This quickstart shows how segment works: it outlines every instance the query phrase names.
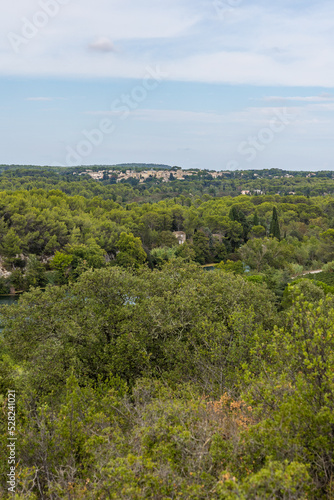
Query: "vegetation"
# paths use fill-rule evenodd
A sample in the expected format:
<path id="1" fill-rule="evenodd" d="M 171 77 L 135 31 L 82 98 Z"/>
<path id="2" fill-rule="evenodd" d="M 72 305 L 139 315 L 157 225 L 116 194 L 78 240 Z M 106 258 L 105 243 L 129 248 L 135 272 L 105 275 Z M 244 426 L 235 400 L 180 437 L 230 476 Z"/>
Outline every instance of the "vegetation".
<path id="1" fill-rule="evenodd" d="M 223 180 L 215 193 L 208 194 L 212 181 L 201 175 L 196 179 L 133 186 L 129 183 L 110 184 L 109 180 L 96 181 L 60 169 L 42 168 L 4 168 L 0 178 L 0 216 L 1 294 L 24 291 L 15 305 L 1 307 L 0 367 L 0 457 L 8 456 L 7 389 L 16 390 L 16 495 L 8 493 L 8 460 L 0 460 L 0 497 L 20 500 L 59 499 L 228 499 L 334 499 L 334 203 L 331 196 L 318 195 L 325 182 L 329 193 L 332 179 L 323 175 L 307 178 L 298 172 L 295 177 L 263 178 L 268 186 L 293 182 L 311 188 L 306 195 L 265 194 L 242 195 L 232 192 L 219 194 L 222 183 L 246 187 L 259 181 L 248 172 Z M 187 241 L 180 245 L 174 233 L 183 231 Z M 303 274 L 313 270 L 323 270 L 315 274 Z"/>

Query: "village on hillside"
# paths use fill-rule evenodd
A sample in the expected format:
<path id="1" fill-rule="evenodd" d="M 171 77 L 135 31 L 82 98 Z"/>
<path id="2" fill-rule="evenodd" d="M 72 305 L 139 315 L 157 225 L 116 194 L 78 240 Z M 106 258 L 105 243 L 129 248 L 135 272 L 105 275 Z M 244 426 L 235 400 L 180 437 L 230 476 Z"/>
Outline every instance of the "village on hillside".
<path id="1" fill-rule="evenodd" d="M 111 170 L 106 170 L 94 171 L 90 169 L 85 170 L 78 175 L 87 175 L 96 180 L 102 180 L 108 178 L 115 178 L 117 183 L 123 181 L 121 180 L 136 179 L 141 183 L 145 182 L 147 179 L 154 178 L 162 180 L 164 182 L 168 182 L 172 180 L 184 180 L 186 177 L 196 175 L 197 171 L 177 169 L 172 171 L 168 169 L 160 170 L 155 170 L 153 169 L 140 171 L 131 169 L 126 170 L 125 172 L 113 169 Z M 222 175 L 222 172 L 210 172 L 211 176 L 213 173 L 215 178 Z"/>
<path id="2" fill-rule="evenodd" d="M 117 183 L 126 181 L 132 179 L 137 180 L 139 184 L 151 180 L 156 179 L 157 181 L 168 182 L 176 180 L 181 180 L 194 176 L 208 176 L 212 179 L 238 177 L 245 180 L 246 172 L 242 171 L 240 172 L 236 171 L 232 172 L 228 171 L 217 171 L 205 169 L 185 170 L 179 167 L 155 168 L 146 168 L 130 167 L 125 170 L 122 166 L 104 167 L 103 169 L 91 168 L 87 168 L 81 171 L 74 171 L 72 175 L 77 175 L 81 176 L 86 175 L 97 181 L 112 179 Z M 300 176 L 300 172 L 293 175 L 284 171 L 269 170 L 265 170 L 258 173 L 251 172 L 252 178 L 260 180 L 265 178 L 278 179 L 289 179 L 294 178 L 296 174 Z M 317 173 L 309 173 L 305 172 L 302 176 L 309 178 L 317 176 Z M 252 191 L 242 190 L 241 194 L 246 195 L 250 195 Z M 252 194 L 266 194 L 261 190 L 255 190 Z M 288 194 L 295 194 L 293 192 Z"/>

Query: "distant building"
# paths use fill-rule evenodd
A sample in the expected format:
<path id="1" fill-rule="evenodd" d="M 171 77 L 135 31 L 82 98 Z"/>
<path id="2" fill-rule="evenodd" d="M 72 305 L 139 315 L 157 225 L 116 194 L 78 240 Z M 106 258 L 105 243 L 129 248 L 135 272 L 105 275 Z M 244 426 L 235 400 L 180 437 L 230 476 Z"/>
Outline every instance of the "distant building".
<path id="1" fill-rule="evenodd" d="M 78 175 L 87 175 L 96 180 L 103 180 L 107 176 L 110 178 L 116 179 L 116 182 L 121 182 L 122 180 L 137 179 L 141 183 L 145 182 L 148 179 L 156 179 L 164 182 L 168 182 L 174 180 L 185 180 L 186 177 L 196 175 L 199 173 L 203 174 L 203 171 L 187 170 L 183 170 L 177 167 L 171 169 L 157 170 L 154 169 L 137 171 L 133 169 L 128 169 L 125 171 L 121 171 L 113 169 L 105 171 L 92 171 L 90 168 Z M 223 172 L 207 171 L 214 178 L 220 177 L 224 174 L 229 174 L 229 172 Z"/>
<path id="2" fill-rule="evenodd" d="M 182 231 L 177 231 L 173 232 L 174 236 L 178 239 L 178 242 L 180 245 L 185 243 L 186 241 L 186 233 Z"/>

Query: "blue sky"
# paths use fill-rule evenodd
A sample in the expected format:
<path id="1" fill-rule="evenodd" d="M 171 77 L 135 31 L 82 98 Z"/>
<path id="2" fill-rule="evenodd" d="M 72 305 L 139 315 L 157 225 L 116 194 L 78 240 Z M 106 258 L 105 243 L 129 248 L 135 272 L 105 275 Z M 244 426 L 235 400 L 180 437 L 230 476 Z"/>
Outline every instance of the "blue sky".
<path id="1" fill-rule="evenodd" d="M 303 0 L 279 0 L 273 3 L 256 0 L 140 0 L 39 0 L 17 0 L 2 8 L 0 50 L 1 163 L 50 165 L 103 164 L 135 162 L 162 163 L 190 168 L 204 168 L 220 170 L 240 168 L 281 168 L 295 170 L 311 170 L 332 169 L 334 165 L 334 56 L 334 6 L 332 2 Z"/>

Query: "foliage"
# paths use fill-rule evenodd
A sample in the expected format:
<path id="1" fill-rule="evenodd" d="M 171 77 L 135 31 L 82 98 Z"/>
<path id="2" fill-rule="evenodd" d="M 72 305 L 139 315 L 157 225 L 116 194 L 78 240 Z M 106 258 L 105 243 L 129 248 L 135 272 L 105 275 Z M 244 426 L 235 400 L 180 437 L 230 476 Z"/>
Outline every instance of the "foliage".
<path id="1" fill-rule="evenodd" d="M 323 272 L 315 274 L 310 274 L 306 276 L 308 279 L 312 280 L 319 281 L 326 284 L 327 285 L 332 286 L 330 287 L 334 286 L 334 273 L 330 272 Z"/>
<path id="2" fill-rule="evenodd" d="M 291 307 L 297 298 L 297 297 L 302 296 L 306 300 L 310 302 L 317 302 L 325 297 L 325 294 L 322 288 L 318 286 L 314 283 L 309 280 L 305 279 L 300 279 L 294 281 L 286 287 L 283 295 L 282 306 L 284 308 Z"/>
<path id="3" fill-rule="evenodd" d="M 87 167 L 72 169 L 0 167 L 0 291 L 26 291 L 14 305 L 1 307 L 0 366 L 0 456 L 8 456 L 7 389 L 16 389 L 17 500 L 104 499 L 290 499 L 334 499 L 334 304 L 333 241 L 334 203 L 330 194 L 334 187 L 332 173 L 318 173 L 313 177 L 274 170 L 224 173 L 218 180 L 202 170 L 183 181 L 175 180 L 175 169 L 169 183 L 150 178 L 144 183 L 125 181 L 119 184 L 105 172 L 100 182 L 81 174 Z M 8 499 L 6 461 L 0 461 L 0 497 Z M 184 231 L 187 242 L 179 246 L 174 231 Z M 314 269 L 322 273 L 301 274 Z M 210 272 L 200 268 L 209 263 Z M 244 189 L 253 194 L 238 195 Z"/>
<path id="4" fill-rule="evenodd" d="M 223 261 L 216 266 L 216 269 L 220 269 L 227 272 L 232 272 L 236 274 L 244 274 L 244 267 L 242 262 L 238 261 L 234 262 L 230 260 L 228 260 L 225 262 Z"/>
<path id="5" fill-rule="evenodd" d="M 276 207 L 273 207 L 273 212 L 272 219 L 269 231 L 269 235 L 280 240 L 281 238 L 280 233 L 280 229 L 279 224 L 277 211 Z"/>
<path id="6" fill-rule="evenodd" d="M 171 248 L 163 247 L 160 247 L 152 249 L 151 254 L 150 252 L 151 261 L 154 267 L 160 267 L 166 262 L 171 260 L 176 257 L 176 255 L 177 247 Z"/>
<path id="7" fill-rule="evenodd" d="M 146 256 L 141 243 L 140 238 L 136 238 L 133 234 L 127 234 L 124 232 L 122 232 L 118 241 L 117 245 L 119 249 L 119 253 L 117 255 L 117 262 L 119 266 L 126 267 L 137 267 L 145 262 Z"/>

